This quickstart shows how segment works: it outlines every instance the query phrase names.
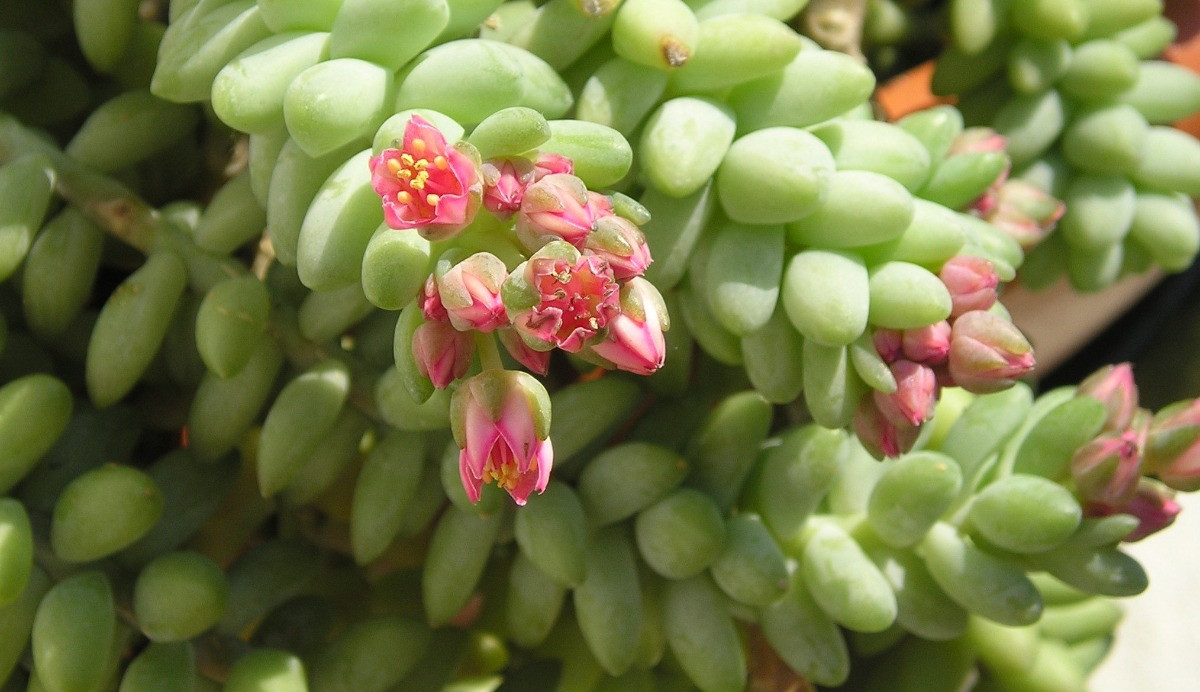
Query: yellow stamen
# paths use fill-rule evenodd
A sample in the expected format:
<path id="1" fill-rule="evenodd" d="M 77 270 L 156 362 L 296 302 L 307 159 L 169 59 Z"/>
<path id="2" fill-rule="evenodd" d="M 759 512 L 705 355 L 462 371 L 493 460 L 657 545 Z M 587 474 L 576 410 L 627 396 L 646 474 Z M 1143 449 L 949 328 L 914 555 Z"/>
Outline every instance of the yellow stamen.
<path id="1" fill-rule="evenodd" d="M 400 178 L 404 179 L 408 179 L 412 177 L 413 173 L 410 169 L 404 168 L 397 172 L 396 175 Z"/>
<path id="2" fill-rule="evenodd" d="M 415 161 L 412 155 L 407 153 L 401 153 L 400 159 L 406 166 L 411 167 L 414 165 Z"/>
<path id="3" fill-rule="evenodd" d="M 436 206 L 441 198 L 435 194 L 428 194 L 425 199 L 427 203 L 431 206 Z"/>
<path id="4" fill-rule="evenodd" d="M 434 165 L 440 170 L 446 170 L 448 167 L 448 163 L 447 159 L 443 156 L 438 155 L 434 160 Z"/>
<path id="5" fill-rule="evenodd" d="M 393 175 L 403 175 L 404 168 L 400 161 L 396 159 L 389 159 L 387 162 L 387 167 Z"/>
<path id="6" fill-rule="evenodd" d="M 418 170 L 423 170 L 427 168 L 429 164 L 428 160 L 421 158 L 423 159 L 417 159 L 414 164 L 414 168 Z"/>
<path id="7" fill-rule="evenodd" d="M 402 204 L 407 205 L 411 203 L 412 199 L 411 194 L 406 191 L 401 191 L 396 194 L 397 201 Z"/>
<path id="8" fill-rule="evenodd" d="M 419 138 L 414 138 L 411 143 L 412 148 L 418 156 L 424 153 L 426 146 L 425 142 Z"/>

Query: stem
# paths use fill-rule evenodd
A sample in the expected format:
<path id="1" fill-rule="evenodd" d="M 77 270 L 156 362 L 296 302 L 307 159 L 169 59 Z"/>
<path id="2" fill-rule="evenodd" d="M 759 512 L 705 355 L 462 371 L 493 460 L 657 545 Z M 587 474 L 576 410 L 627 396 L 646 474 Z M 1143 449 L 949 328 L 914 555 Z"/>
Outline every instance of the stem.
<path id="1" fill-rule="evenodd" d="M 483 370 L 502 370 L 504 367 L 496 343 L 494 335 L 490 333 L 476 333 L 476 342 Z"/>

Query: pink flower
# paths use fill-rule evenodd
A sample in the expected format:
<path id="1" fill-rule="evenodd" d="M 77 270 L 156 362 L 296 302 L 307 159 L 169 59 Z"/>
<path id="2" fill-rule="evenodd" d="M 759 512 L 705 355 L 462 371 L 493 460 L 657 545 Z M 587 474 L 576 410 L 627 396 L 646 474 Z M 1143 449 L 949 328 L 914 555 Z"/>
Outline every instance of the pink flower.
<path id="1" fill-rule="evenodd" d="M 990 312 L 973 309 L 956 318 L 952 326 L 950 350 L 948 355 L 947 370 L 956 385 L 976 394 L 996 392 L 1011 387 L 1017 379 L 1031 372 L 1036 363 L 1032 347 L 1014 324 Z"/>
<path id="2" fill-rule="evenodd" d="M 888 364 L 903 356 L 903 334 L 901 330 L 886 328 L 877 328 L 872 335 L 873 344 L 878 355 Z"/>
<path id="3" fill-rule="evenodd" d="M 500 218 L 506 219 L 519 210 L 526 188 L 534 179 L 534 165 L 526 159 L 516 158 L 505 158 L 486 161 L 482 164 L 483 190 L 483 207 Z"/>
<path id="4" fill-rule="evenodd" d="M 413 335 L 411 347 L 414 360 L 419 372 L 430 380 L 437 389 L 444 389 L 455 380 L 463 376 L 470 367 L 474 344 L 472 335 L 455 329 L 450 323 L 443 321 L 430 321 L 418 326 Z"/>
<path id="5" fill-rule="evenodd" d="M 948 290 L 952 300 L 951 318 L 973 310 L 988 310 L 996 301 L 999 278 L 991 261 L 972 255 L 958 255 L 946 261 L 939 272 L 939 277 Z"/>
<path id="6" fill-rule="evenodd" d="M 518 240 L 531 252 L 535 252 L 552 240 L 562 240 L 579 249 L 583 247 L 586 236 L 593 230 L 597 219 L 612 212 L 611 205 L 604 197 L 588 191 L 582 180 L 570 174 L 549 174 L 527 187 L 515 223 L 515 230 Z"/>
<path id="7" fill-rule="evenodd" d="M 1121 540 L 1127 542 L 1138 541 L 1171 525 L 1183 508 L 1175 500 L 1171 491 L 1147 479 L 1143 479 L 1133 497 L 1120 509 L 1121 513 L 1130 514 L 1138 518 L 1139 524 L 1133 531 Z"/>
<path id="8" fill-rule="evenodd" d="M 910 360 L 929 365 L 936 365 L 945 361 L 949 352 L 950 344 L 951 326 L 947 321 L 943 320 L 931 325 L 921 328 L 904 330 L 902 336 L 902 349 L 905 357 Z"/>
<path id="9" fill-rule="evenodd" d="M 547 351 L 555 347 L 571 352 L 578 352 L 608 326 L 610 320 L 620 311 L 617 285 L 607 261 L 594 255 L 582 255 L 571 245 L 558 241 L 547 245 L 511 273 L 504 287 L 504 298 L 512 324 L 525 342 L 534 349 Z"/>
<path id="10" fill-rule="evenodd" d="M 534 163 L 534 181 L 540 180 L 543 176 L 554 174 L 574 174 L 573 160 L 560 154 L 548 152 L 540 152 Z"/>
<path id="11" fill-rule="evenodd" d="M 1118 431 L 1127 428 L 1131 423 L 1138 408 L 1138 391 L 1133 377 L 1131 364 L 1127 362 L 1116 365 L 1108 365 L 1101 368 L 1081 382 L 1077 389 L 1077 396 L 1087 396 L 1098 400 L 1104 404 L 1107 414 L 1103 430 Z"/>
<path id="12" fill-rule="evenodd" d="M 445 321 L 449 319 L 446 309 L 442 303 L 435 275 L 430 274 L 426 280 L 419 298 L 421 311 L 427 321 Z"/>
<path id="13" fill-rule="evenodd" d="M 485 333 L 506 325 L 508 321 L 500 293 L 507 271 L 503 261 L 489 253 L 481 252 L 470 256 L 445 270 L 441 271 L 447 260 L 440 260 L 437 284 L 441 301 L 454 328 L 463 331 L 475 330 Z"/>
<path id="14" fill-rule="evenodd" d="M 661 368 L 665 361 L 666 347 L 664 332 L 669 330 L 669 319 L 662 296 L 650 282 L 641 277 L 634 277 L 622 285 L 620 293 L 620 314 L 614 317 L 609 324 L 609 329 L 603 340 L 591 346 L 590 352 L 618 369 L 641 375 L 649 375 Z"/>
<path id="15" fill-rule="evenodd" d="M 995 226 L 1010 236 L 1026 251 L 1036 246 L 1053 230 L 1057 222 L 1065 212 L 1065 204 L 1031 183 L 1018 179 L 1012 179 L 1004 182 L 995 194 L 995 203 L 985 218 Z"/>
<path id="16" fill-rule="evenodd" d="M 970 127 L 963 130 L 953 141 L 946 156 L 973 153 L 1005 152 L 1006 148 L 1006 139 L 991 128 L 983 127 Z M 1006 182 L 1011 164 L 1005 168 L 989 186 L 985 192 L 970 205 L 969 210 L 981 216 L 986 216 L 996 207 L 998 190 Z"/>
<path id="17" fill-rule="evenodd" d="M 911 449 L 919 436 L 921 427 L 904 422 L 897 423 L 890 420 L 879 409 L 873 397 L 863 397 L 860 401 L 853 422 L 855 432 L 862 445 L 875 457 L 898 457 Z"/>
<path id="18" fill-rule="evenodd" d="M 508 492 L 518 505 L 523 505 L 532 491 L 543 492 L 548 482 L 553 460 L 552 444 L 548 438 L 550 425 L 550 401 L 545 389 L 533 376 L 521 371 L 487 370 L 459 384 L 451 398 L 450 410 L 452 433 L 460 449 L 460 477 L 469 499 L 478 502 L 483 484 L 493 481 Z"/>
<path id="19" fill-rule="evenodd" d="M 496 332 L 501 343 L 512 358 L 533 372 L 540 375 L 546 375 L 549 368 L 550 351 L 539 351 L 532 348 L 511 328 L 504 328 Z"/>
<path id="20" fill-rule="evenodd" d="M 1145 420 L 1142 425 L 1119 432 L 1104 433 L 1077 449 L 1071 458 L 1070 467 L 1079 496 L 1085 501 L 1114 507 L 1123 505 L 1132 498 L 1141 477 L 1143 448 L 1146 440 Z"/>
<path id="21" fill-rule="evenodd" d="M 1177 490 L 1190 491 L 1200 490 L 1200 400 L 1185 400 L 1167 406 L 1153 417 L 1147 439 L 1146 460 L 1148 471 L 1168 486 Z"/>
<path id="22" fill-rule="evenodd" d="M 877 409 L 887 420 L 897 426 L 909 425 L 917 426 L 932 417 L 937 398 L 938 386 L 935 372 L 928 366 L 902 359 L 894 362 L 889 367 L 897 384 L 897 390 L 891 394 L 875 391 L 873 395 Z"/>
<path id="23" fill-rule="evenodd" d="M 382 199 L 385 221 L 389 227 L 397 229 L 416 229 L 426 238 L 439 240 L 453 236 L 470 223 L 480 203 L 481 189 L 479 164 L 461 148 L 448 146 L 441 132 L 419 116 L 413 115 L 406 125 L 403 139 L 395 142 L 399 147 L 387 148 L 369 161 L 372 187 Z"/>
<path id="24" fill-rule="evenodd" d="M 585 237 L 583 250 L 607 260 L 617 280 L 623 280 L 642 275 L 652 261 L 651 255 L 643 233 L 632 221 L 613 214 L 600 217 L 596 222 L 594 231 Z"/>

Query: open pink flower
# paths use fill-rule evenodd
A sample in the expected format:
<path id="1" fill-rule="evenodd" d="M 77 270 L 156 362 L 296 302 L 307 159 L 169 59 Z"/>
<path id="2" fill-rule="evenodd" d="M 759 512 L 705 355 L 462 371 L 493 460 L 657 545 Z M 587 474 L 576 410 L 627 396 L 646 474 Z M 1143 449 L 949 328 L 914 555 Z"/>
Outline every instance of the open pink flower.
<path id="1" fill-rule="evenodd" d="M 443 389 L 456 379 L 462 377 L 469 369 L 474 348 L 474 342 L 471 334 L 457 330 L 447 321 L 430 321 L 420 325 L 413 333 L 411 348 L 414 361 L 419 372 L 430 380 L 436 388 Z"/>
<path id="2" fill-rule="evenodd" d="M 536 253 L 511 274 L 505 286 L 504 298 L 512 324 L 528 345 L 539 350 L 549 350 L 555 347 L 576 353 L 597 336 L 620 310 L 617 285 L 607 261 L 600 257 L 583 254 L 562 242 L 554 242 Z"/>
<path id="3" fill-rule="evenodd" d="M 460 477 L 469 499 L 478 502 L 483 484 L 493 481 L 510 494 L 518 505 L 524 505 L 531 492 L 543 492 L 549 480 L 553 458 L 552 446 L 548 437 L 550 424 L 550 401 L 545 389 L 534 377 L 522 371 L 487 370 L 461 383 L 451 398 L 451 424 L 453 436 L 460 449 Z"/>
<path id="4" fill-rule="evenodd" d="M 488 332 L 509 324 L 500 293 L 507 271 L 503 261 L 490 253 L 480 252 L 472 255 L 439 273 L 437 281 L 439 295 L 451 323 L 458 330 Z M 448 262 L 442 259 L 439 263 L 439 268 Z"/>
<path id="5" fill-rule="evenodd" d="M 641 375 L 649 375 L 661 368 L 665 361 L 666 351 L 664 332 L 669 329 L 669 319 L 662 296 L 650 282 L 640 277 L 634 277 L 621 286 L 620 301 L 621 313 L 611 319 L 608 331 L 603 340 L 591 345 L 591 352 L 619 369 Z"/>
<path id="6" fill-rule="evenodd" d="M 372 187 L 382 199 L 385 221 L 389 227 L 397 229 L 416 229 L 425 237 L 438 240 L 451 237 L 471 222 L 479 205 L 482 188 L 477 162 L 460 148 L 448 146 L 445 138 L 439 130 L 419 116 L 413 115 L 406 125 L 403 139 L 395 142 L 399 146 L 386 149 L 369 160 Z"/>

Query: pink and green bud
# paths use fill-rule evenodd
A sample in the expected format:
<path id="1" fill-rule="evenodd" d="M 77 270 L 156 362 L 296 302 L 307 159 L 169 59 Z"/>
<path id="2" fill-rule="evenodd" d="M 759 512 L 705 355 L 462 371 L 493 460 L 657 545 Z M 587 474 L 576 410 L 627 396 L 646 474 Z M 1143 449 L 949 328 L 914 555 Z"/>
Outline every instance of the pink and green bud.
<path id="1" fill-rule="evenodd" d="M 952 326 L 950 349 L 947 364 L 947 371 L 954 384 L 972 393 L 981 394 L 1000 391 L 1011 387 L 1019 378 L 1032 372 L 1036 363 L 1032 347 L 1016 326 L 1006 319 L 988 311 L 974 310 L 965 313 L 956 318 Z"/>
<path id="2" fill-rule="evenodd" d="M 483 192 L 483 207 L 499 218 L 507 219 L 520 209 L 525 190 L 534 180 L 534 165 L 526 159 L 518 158 L 505 158 L 486 161 L 482 164 Z"/>
<path id="3" fill-rule="evenodd" d="M 918 426 L 932 417 L 937 399 L 938 389 L 937 378 L 932 368 L 912 361 L 901 359 L 890 364 L 889 368 L 897 384 L 896 391 L 889 394 L 878 391 L 873 392 L 876 408 L 890 422 L 896 426 Z"/>
<path id="4" fill-rule="evenodd" d="M 1089 376 L 1078 385 L 1077 395 L 1090 397 L 1099 400 L 1105 407 L 1107 414 L 1103 429 L 1109 431 L 1122 431 L 1130 425 L 1138 408 L 1138 391 L 1133 376 L 1131 363 L 1104 366 Z"/>
<path id="5" fill-rule="evenodd" d="M 1142 420 L 1138 426 L 1121 431 L 1104 433 L 1077 449 L 1071 458 L 1070 467 L 1079 497 L 1086 503 L 1093 503 L 1113 507 L 1122 506 L 1133 497 L 1142 474 L 1143 451 L 1146 440 L 1146 426 L 1149 420 Z"/>
<path id="6" fill-rule="evenodd" d="M 422 313 L 427 321 L 447 321 L 449 317 L 445 307 L 442 303 L 435 274 L 430 274 L 423 285 L 422 292 L 418 299 Z"/>
<path id="7" fill-rule="evenodd" d="M 1006 180 L 996 193 L 994 205 L 986 217 L 993 225 L 1014 239 L 1025 250 L 1031 249 L 1040 243 L 1053 229 L 1065 211 L 1065 204 L 1033 184 L 1019 179 Z"/>
<path id="8" fill-rule="evenodd" d="M 438 292 L 451 324 L 458 330 L 488 332 L 509 324 L 501 295 L 501 287 L 507 275 L 507 270 L 502 260 L 489 253 L 481 252 L 472 255 L 450 267 L 447 258 L 439 260 L 436 273 Z"/>
<path id="9" fill-rule="evenodd" d="M 511 328 L 504 328 L 496 332 L 501 343 L 512 358 L 532 372 L 543 376 L 547 374 L 549 367 L 550 351 L 539 351 L 532 348 Z"/>
<path id="10" fill-rule="evenodd" d="M 551 415 L 549 397 L 545 389 L 533 376 L 521 371 L 487 370 L 459 384 L 451 397 L 450 414 L 452 433 L 460 451 L 460 476 L 469 499 L 474 503 L 479 500 L 483 484 L 493 482 L 510 493 L 517 505 L 524 505 L 531 492 L 543 492 L 550 477 L 553 455 L 549 434 Z"/>
<path id="11" fill-rule="evenodd" d="M 607 365 L 639 375 L 649 375 L 661 368 L 665 361 L 666 347 L 664 332 L 669 330 L 670 322 L 663 298 L 653 284 L 641 277 L 634 277 L 622 285 L 620 292 L 620 314 L 612 318 L 604 339 L 592 345 L 591 354 L 598 357 Z"/>
<path id="12" fill-rule="evenodd" d="M 922 428 L 905 422 L 897 423 L 892 421 L 880 411 L 873 397 L 863 397 L 860 401 L 853 420 L 855 432 L 862 445 L 875 457 L 898 457 L 913 448 Z"/>
<path id="13" fill-rule="evenodd" d="M 872 335 L 873 345 L 880 358 L 889 364 L 904 356 L 903 345 L 903 331 L 898 329 L 877 328 Z"/>
<path id="14" fill-rule="evenodd" d="M 937 365 L 946 361 L 950 347 L 951 326 L 945 319 L 934 324 L 919 328 L 903 330 L 901 340 L 903 355 L 909 360 L 928 365 Z"/>
<path id="15" fill-rule="evenodd" d="M 610 214 L 597 219 L 594 231 L 585 238 L 583 251 L 605 258 L 618 281 L 642 275 L 653 260 L 644 235 L 637 225 L 629 220 L 614 214 Z"/>
<path id="16" fill-rule="evenodd" d="M 606 260 L 594 255 L 583 255 L 571 245 L 561 241 L 555 241 L 543 247 L 510 274 L 503 287 L 503 298 L 513 327 L 525 342 L 535 350 L 547 351 L 556 347 L 571 352 L 577 352 L 599 336 L 620 309 L 617 283 Z"/>
<path id="17" fill-rule="evenodd" d="M 482 187 L 478 155 L 469 144 L 448 146 L 445 138 L 439 130 L 419 116 L 413 115 L 406 125 L 403 138 L 369 160 L 372 187 L 382 200 L 385 222 L 393 229 L 417 229 L 422 236 L 432 240 L 442 240 L 457 234 L 472 221 L 481 201 Z"/>
<path id="18" fill-rule="evenodd" d="M 518 240 L 531 252 L 535 252 L 551 241 L 562 240 L 581 250 L 588 234 L 594 229 L 596 220 L 604 214 L 603 204 L 593 197 L 605 198 L 588 191 L 582 180 L 570 174 L 549 174 L 527 187 L 519 210 L 516 217 L 515 230 Z M 606 213 L 611 214 L 611 203 Z"/>
<path id="19" fill-rule="evenodd" d="M 1142 478 L 1131 498 L 1122 505 L 1112 506 L 1099 503 L 1090 503 L 1085 505 L 1084 510 L 1085 515 L 1091 517 L 1102 517 L 1117 514 L 1128 514 L 1138 519 L 1138 526 L 1121 540 L 1127 542 L 1136 542 L 1165 528 L 1172 524 L 1182 508 L 1175 499 L 1172 490 L 1150 479 Z"/>
<path id="20" fill-rule="evenodd" d="M 970 127 L 963 130 L 951 143 L 947 156 L 976 153 L 1002 153 L 1006 151 L 1006 139 L 991 128 L 983 127 Z M 998 191 L 1006 181 L 1011 167 L 1009 163 L 983 193 L 969 207 L 970 211 L 985 217 L 996 208 Z"/>
<path id="21" fill-rule="evenodd" d="M 996 302 L 999 277 L 993 265 L 989 260 L 971 255 L 957 255 L 946 261 L 939 272 L 939 277 L 951 296 L 952 305 L 951 314 L 952 318 L 974 310 L 987 310 Z"/>
<path id="22" fill-rule="evenodd" d="M 533 178 L 535 182 L 548 175 L 555 174 L 566 174 L 570 175 L 574 173 L 573 159 L 560 154 L 548 152 L 540 152 L 534 162 L 534 167 Z"/>
<path id="23" fill-rule="evenodd" d="M 411 348 L 414 361 L 419 372 L 430 380 L 437 389 L 445 389 L 450 383 L 466 374 L 470 366 L 474 348 L 474 339 L 470 333 L 459 331 L 446 321 L 430 321 L 418 326 L 413 335 Z"/>
<path id="24" fill-rule="evenodd" d="M 1185 400 L 1166 407 L 1153 417 L 1147 439 L 1146 452 L 1147 472 L 1156 477 L 1169 487 L 1183 491 L 1200 490 L 1200 400 Z"/>

